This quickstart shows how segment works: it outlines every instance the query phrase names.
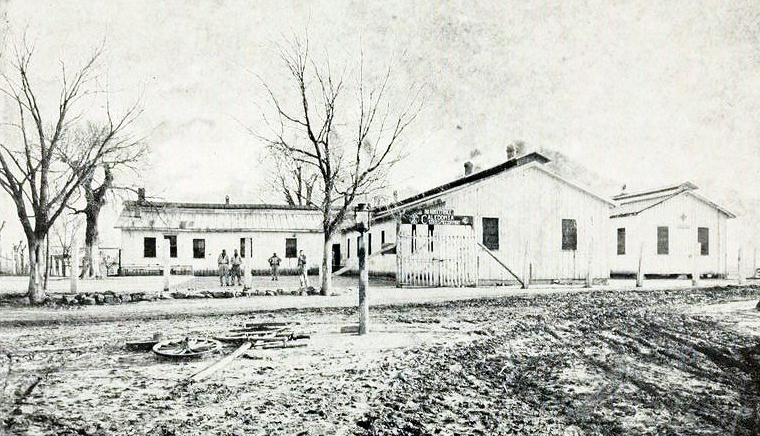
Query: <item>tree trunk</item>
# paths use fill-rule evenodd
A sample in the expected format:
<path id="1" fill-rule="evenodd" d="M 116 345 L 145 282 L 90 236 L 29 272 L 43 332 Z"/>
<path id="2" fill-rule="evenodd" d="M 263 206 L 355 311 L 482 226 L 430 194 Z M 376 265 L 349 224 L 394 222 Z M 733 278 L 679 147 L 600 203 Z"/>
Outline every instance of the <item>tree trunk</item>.
<path id="1" fill-rule="evenodd" d="M 29 278 L 28 291 L 27 295 L 31 303 L 39 303 L 43 301 L 46 296 L 45 290 L 42 288 L 40 280 L 40 252 L 43 247 L 44 237 L 37 236 L 35 235 L 28 239 L 29 251 Z"/>
<path id="2" fill-rule="evenodd" d="M 332 254 L 331 237 L 326 232 L 324 235 L 324 242 L 322 264 L 321 295 L 326 296 L 330 294 L 332 282 Z"/>
<path id="3" fill-rule="evenodd" d="M 98 221 L 100 209 L 100 205 L 90 205 L 86 213 L 85 254 L 84 263 L 85 267 L 80 276 L 83 278 L 102 278 L 100 267 L 99 244 L 99 240 Z"/>

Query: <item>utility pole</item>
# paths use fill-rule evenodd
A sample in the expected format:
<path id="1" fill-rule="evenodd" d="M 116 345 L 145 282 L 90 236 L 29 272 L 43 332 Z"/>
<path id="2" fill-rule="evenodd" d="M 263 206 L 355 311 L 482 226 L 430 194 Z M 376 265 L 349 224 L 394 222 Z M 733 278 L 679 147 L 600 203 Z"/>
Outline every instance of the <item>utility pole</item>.
<path id="1" fill-rule="evenodd" d="M 359 271 L 359 285 L 358 289 L 359 295 L 359 314 L 360 318 L 359 327 L 359 335 L 363 335 L 367 333 L 369 320 L 369 305 L 367 296 L 368 282 L 368 272 L 366 262 L 366 248 L 364 232 L 360 232 L 358 253 Z"/>

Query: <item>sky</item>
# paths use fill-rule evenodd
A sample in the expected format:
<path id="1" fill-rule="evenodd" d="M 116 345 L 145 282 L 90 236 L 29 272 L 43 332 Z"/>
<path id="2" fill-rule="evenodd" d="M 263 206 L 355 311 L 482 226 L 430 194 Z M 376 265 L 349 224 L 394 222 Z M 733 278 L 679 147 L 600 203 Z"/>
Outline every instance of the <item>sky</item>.
<path id="1" fill-rule="evenodd" d="M 359 51 L 373 72 L 393 64 L 394 91 L 400 99 L 411 86 L 423 87 L 424 107 L 403 138 L 409 156 L 393 170 L 393 182 L 402 192 L 430 187 L 462 174 L 462 163 L 478 151 L 475 162 L 483 167 L 504 161 L 506 145 L 520 139 L 530 147 L 552 148 L 598 173 L 603 178 L 627 184 L 630 190 L 690 180 L 719 202 L 731 202 L 738 198 L 756 201 L 760 195 L 757 171 L 760 166 L 760 5 L 752 1 L 679 1 L 657 2 L 617 1 L 455 1 L 451 2 L 277 1 L 198 0 L 194 1 L 114 0 L 109 2 L 0 0 L 5 21 L 3 40 L 6 47 L 24 33 L 35 43 L 38 83 L 54 88 L 59 61 L 74 65 L 103 43 L 102 80 L 110 92 L 113 107 L 125 107 L 139 98 L 144 110 L 134 129 L 150 145 L 151 155 L 145 170 L 128 182 L 146 186 L 148 194 L 172 201 L 222 202 L 226 194 L 235 202 L 262 202 L 272 198 L 262 191 L 264 170 L 259 158 L 263 145 L 249 132 L 263 129 L 260 106 L 268 104 L 262 81 L 280 92 L 289 88 L 275 49 L 295 35 L 307 33 L 316 53 L 325 53 L 350 76 L 356 69 Z M 4 231 L 2 244 L 13 238 L 14 213 L 9 198 L 0 196 L 0 210 L 12 226 Z M 118 244 L 118 234 L 110 230 L 119 206 L 114 203 L 102 226 L 105 244 Z"/>

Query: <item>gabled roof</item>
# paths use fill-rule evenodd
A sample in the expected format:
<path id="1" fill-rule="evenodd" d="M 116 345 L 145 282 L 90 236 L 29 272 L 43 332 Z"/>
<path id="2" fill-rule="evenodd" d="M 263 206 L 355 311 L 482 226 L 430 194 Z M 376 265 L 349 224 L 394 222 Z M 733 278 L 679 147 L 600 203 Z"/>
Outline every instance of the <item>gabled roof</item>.
<path id="1" fill-rule="evenodd" d="M 551 160 L 536 151 L 507 161 L 495 166 L 457 179 L 447 183 L 401 200 L 373 209 L 373 221 L 378 222 L 390 219 L 392 211 L 419 208 L 426 202 L 445 193 L 466 185 L 474 183 L 501 173 L 523 167 L 533 166 L 553 177 L 602 201 L 612 205 L 616 205 L 608 199 L 592 193 L 576 184 L 561 177 L 542 166 Z"/>
<path id="2" fill-rule="evenodd" d="M 736 218 L 736 215 L 726 209 L 695 192 L 693 192 L 699 188 L 694 184 L 688 181 L 683 183 L 665 186 L 644 191 L 639 191 L 631 193 L 622 193 L 612 198 L 618 202 L 619 206 L 612 211 L 611 218 L 617 218 L 637 215 L 642 212 L 657 206 L 671 199 L 680 195 L 690 195 L 718 210 L 729 218 Z"/>
<path id="3" fill-rule="evenodd" d="M 264 204 L 234 204 L 147 202 L 126 201 L 115 227 L 128 230 L 173 231 L 214 231 L 223 232 L 260 231 L 315 232 L 321 231 L 322 216 L 320 211 L 311 207 Z"/>

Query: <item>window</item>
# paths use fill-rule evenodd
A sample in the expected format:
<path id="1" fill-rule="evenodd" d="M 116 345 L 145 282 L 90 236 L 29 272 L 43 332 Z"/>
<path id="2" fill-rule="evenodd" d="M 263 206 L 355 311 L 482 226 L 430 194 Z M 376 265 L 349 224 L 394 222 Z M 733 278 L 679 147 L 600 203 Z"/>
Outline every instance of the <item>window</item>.
<path id="1" fill-rule="evenodd" d="M 385 255 L 385 251 L 383 251 L 385 243 L 385 230 L 381 231 L 381 255 Z"/>
<path id="2" fill-rule="evenodd" d="M 575 219 L 562 219 L 562 250 L 574 251 L 577 250 L 577 224 Z"/>
<path id="3" fill-rule="evenodd" d="M 617 255 L 625 255 L 626 253 L 625 238 L 626 240 L 626 229 L 624 228 L 618 228 L 617 231 Z"/>
<path id="4" fill-rule="evenodd" d="M 700 248 L 701 255 L 705 256 L 709 255 L 709 228 L 703 227 L 698 227 L 698 241 L 701 247 Z"/>
<path id="5" fill-rule="evenodd" d="M 144 258 L 156 258 L 156 237 L 144 237 Z"/>
<path id="6" fill-rule="evenodd" d="M 669 231 L 668 227 L 662 226 L 657 228 L 657 255 L 669 255 Z"/>
<path id="7" fill-rule="evenodd" d="M 239 251 L 240 255 L 241 258 L 245 258 L 245 254 L 246 250 L 245 251 L 246 243 L 246 238 L 240 238 L 240 247 Z"/>
<path id="8" fill-rule="evenodd" d="M 193 258 L 200 259 L 205 258 L 205 239 L 193 239 Z"/>
<path id="9" fill-rule="evenodd" d="M 297 239 L 295 238 L 286 238 L 285 255 L 286 258 L 296 258 L 297 256 Z"/>
<path id="10" fill-rule="evenodd" d="M 367 234 L 368 238 L 368 242 L 367 255 L 370 255 L 372 252 L 372 234 L 368 232 Z"/>
<path id="11" fill-rule="evenodd" d="M 412 224 L 411 229 L 411 251 L 413 254 L 416 250 L 416 239 L 417 231 L 416 224 Z"/>
<path id="12" fill-rule="evenodd" d="M 346 258 L 350 258 L 350 238 L 347 238 L 346 249 Z"/>
<path id="13" fill-rule="evenodd" d="M 360 236 L 357 236 L 356 241 L 356 247 L 357 257 L 361 256 L 360 255 L 359 253 L 360 251 Z"/>
<path id="14" fill-rule="evenodd" d="M 498 218 L 487 218 L 483 217 L 482 220 L 482 233 L 483 245 L 490 250 L 499 250 L 499 223 Z"/>
<path id="15" fill-rule="evenodd" d="M 429 224 L 428 227 L 428 249 L 431 253 L 433 250 L 433 239 L 432 239 L 434 232 L 434 225 Z"/>
<path id="16" fill-rule="evenodd" d="M 164 235 L 164 239 L 167 239 L 169 243 L 169 249 L 170 257 L 173 258 L 177 258 L 177 236 L 175 235 Z"/>

